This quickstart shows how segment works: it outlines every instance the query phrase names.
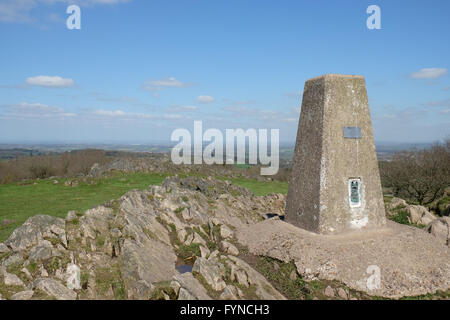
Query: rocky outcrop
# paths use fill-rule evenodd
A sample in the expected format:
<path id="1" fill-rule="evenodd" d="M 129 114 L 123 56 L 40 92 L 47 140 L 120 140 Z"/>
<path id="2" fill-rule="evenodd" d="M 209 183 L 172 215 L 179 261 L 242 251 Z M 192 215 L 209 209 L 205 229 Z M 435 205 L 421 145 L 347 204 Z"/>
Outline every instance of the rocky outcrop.
<path id="1" fill-rule="evenodd" d="M 182 299 L 286 299 L 278 290 L 279 286 L 265 278 L 269 274 L 258 266 L 258 256 L 268 256 L 293 265 L 291 270 L 282 276 L 295 283 L 300 276 L 303 282 L 316 279 L 338 280 L 353 289 L 363 291 L 365 271 L 360 263 L 380 263 L 383 267 L 383 288 L 371 293 L 391 297 L 424 293 L 448 289 L 449 269 L 448 247 L 443 246 L 444 238 L 448 239 L 448 220 L 432 221 L 426 229 L 431 235 L 418 228 L 391 226 L 391 230 L 369 233 L 365 237 L 357 236 L 330 238 L 317 236 L 280 221 L 284 212 L 285 196 L 273 194 L 261 197 L 228 182 L 211 179 L 170 177 L 159 186 L 151 186 L 145 190 L 132 190 L 120 198 L 82 212 L 70 211 L 65 219 L 41 215 L 31 217 L 0 246 L 0 296 L 5 299 Z M 336 290 L 333 298 L 348 297 L 348 290 Z M 419 215 L 422 223 L 426 213 Z"/>
<path id="2" fill-rule="evenodd" d="M 434 220 L 427 225 L 426 230 L 440 241 L 441 243 L 445 245 L 450 246 L 450 217 L 442 217 Z"/>
<path id="3" fill-rule="evenodd" d="M 65 224 L 63 219 L 58 218 L 45 215 L 37 215 L 28 219 L 22 226 L 15 230 L 8 240 L 4 244 L 15 252 L 26 250 L 46 239 L 60 239 L 64 244 L 65 240 Z"/>
<path id="4" fill-rule="evenodd" d="M 187 299 L 207 299 L 211 297 L 229 299 L 246 297 L 232 284 L 252 271 L 236 270 L 233 279 L 226 275 L 227 264 L 235 264 L 230 256 L 240 254 L 234 239 L 235 231 L 251 223 L 263 220 L 266 210 L 282 214 L 285 196 L 275 195 L 256 197 L 249 191 L 233 185 L 229 182 L 210 179 L 170 177 L 166 179 L 161 186 L 152 186 L 145 190 L 132 190 L 120 198 L 82 212 L 69 211 L 65 219 L 41 215 L 31 217 L 0 246 L 2 257 L 0 264 L 4 270 L 2 281 L 17 292 L 1 294 L 8 299 L 54 298 L 61 299 L 150 299 L 158 298 Z M 180 259 L 186 259 L 186 263 L 193 263 L 193 272 L 180 274 L 175 267 Z M 270 296 L 261 289 L 261 298 Z M 171 283 L 171 288 L 165 287 L 163 283 Z"/>
<path id="5" fill-rule="evenodd" d="M 66 287 L 59 281 L 54 279 L 48 278 L 37 278 L 31 285 L 31 289 L 37 289 L 41 290 L 47 294 L 48 296 L 56 298 L 58 300 L 73 300 L 77 298 L 77 294 L 75 291 L 71 290 Z"/>
<path id="6" fill-rule="evenodd" d="M 423 206 L 417 205 L 407 205 L 405 209 L 409 214 L 409 219 L 410 223 L 420 225 L 426 225 L 430 223 L 432 221 L 436 219 L 436 215 L 435 217 L 428 209 Z"/>

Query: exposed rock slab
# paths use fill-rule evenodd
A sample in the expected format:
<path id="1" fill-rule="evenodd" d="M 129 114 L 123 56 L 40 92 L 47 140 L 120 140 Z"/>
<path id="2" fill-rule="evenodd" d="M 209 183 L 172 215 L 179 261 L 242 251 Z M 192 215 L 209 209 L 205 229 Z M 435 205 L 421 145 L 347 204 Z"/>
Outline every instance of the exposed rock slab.
<path id="1" fill-rule="evenodd" d="M 192 273 L 185 273 L 181 274 L 177 274 L 172 279 L 180 285 L 178 300 L 211 300 L 211 297 L 208 295 L 206 290 L 200 283 L 197 279 L 195 279 Z"/>
<path id="2" fill-rule="evenodd" d="M 50 296 L 54 297 L 58 300 L 74 300 L 77 298 L 77 294 L 75 291 L 71 290 L 66 287 L 59 281 L 54 279 L 48 278 L 39 278 L 33 282 L 32 287 L 39 289 L 43 291 Z"/>
<path id="3" fill-rule="evenodd" d="M 14 251 L 23 251 L 37 244 L 45 238 L 58 238 L 65 239 L 65 221 L 62 219 L 46 215 L 37 215 L 27 219 L 25 223 L 14 231 L 7 241 L 4 243 Z"/>
<path id="4" fill-rule="evenodd" d="M 389 221 L 386 227 L 368 231 L 351 233 L 340 235 L 321 235 L 309 232 L 279 220 L 267 220 L 239 231 L 237 236 L 240 243 L 247 245 L 252 254 L 269 256 L 287 262 L 294 261 L 298 271 L 306 280 L 320 279 L 331 280 L 337 280 L 354 289 L 373 295 L 395 298 L 406 296 L 413 296 L 450 289 L 450 249 L 433 236 L 420 229 L 399 224 Z M 379 266 L 381 274 L 381 281 L 378 288 L 370 286 L 372 290 L 368 288 L 367 284 L 373 274 L 367 272 L 369 266 Z"/>

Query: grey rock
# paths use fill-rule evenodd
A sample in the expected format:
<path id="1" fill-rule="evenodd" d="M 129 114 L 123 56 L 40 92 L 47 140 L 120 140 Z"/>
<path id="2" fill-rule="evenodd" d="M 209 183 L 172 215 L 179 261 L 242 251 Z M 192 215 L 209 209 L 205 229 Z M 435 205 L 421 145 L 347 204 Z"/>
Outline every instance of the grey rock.
<path id="1" fill-rule="evenodd" d="M 54 251 L 51 245 L 45 244 L 41 244 L 43 245 L 38 245 L 34 247 L 30 250 L 29 258 L 28 258 L 30 262 L 37 262 L 44 261 L 52 257 Z"/>
<path id="2" fill-rule="evenodd" d="M 24 286 L 25 284 L 23 282 L 17 275 L 9 273 L 5 271 L 3 273 L 4 281 L 5 285 L 10 286 Z"/>
<path id="3" fill-rule="evenodd" d="M 77 298 L 77 294 L 75 291 L 71 290 L 66 287 L 59 281 L 54 279 L 48 278 L 40 278 L 33 281 L 32 287 L 44 291 L 48 295 L 54 297 L 58 300 L 74 300 Z"/>
<path id="4" fill-rule="evenodd" d="M 227 253 L 235 256 L 239 255 L 239 250 L 234 245 L 227 241 L 222 241 L 221 244 L 222 249 Z"/>
<path id="5" fill-rule="evenodd" d="M 178 300 L 197 300 L 195 296 L 190 293 L 189 291 L 184 288 L 180 288 L 179 291 Z"/>
<path id="6" fill-rule="evenodd" d="M 233 237 L 233 232 L 229 227 L 225 225 L 221 225 L 220 228 L 220 234 L 223 239 L 228 239 Z"/>
<path id="7" fill-rule="evenodd" d="M 217 260 L 208 260 L 202 257 L 198 257 L 195 262 L 193 268 L 193 272 L 196 272 L 203 276 L 206 282 L 210 285 L 213 290 L 220 291 L 226 287 L 226 283 L 223 279 L 224 271 L 224 266 Z"/>
<path id="8" fill-rule="evenodd" d="M 74 289 L 78 290 L 81 289 L 81 271 L 79 267 L 75 264 L 69 264 L 67 267 L 66 274 L 67 282 L 66 280 L 66 285 L 68 289 Z"/>
<path id="9" fill-rule="evenodd" d="M 434 220 L 427 225 L 426 230 L 428 232 L 438 239 L 441 243 L 445 245 L 450 246 L 450 217 L 442 217 Z"/>
<path id="10" fill-rule="evenodd" d="M 38 215 L 28 218 L 23 225 L 15 230 L 6 242 L 4 243 L 14 251 L 22 251 L 36 245 L 45 238 L 52 238 L 56 237 L 60 238 L 65 235 L 65 221 L 62 219 L 45 215 Z"/>
<path id="11" fill-rule="evenodd" d="M 71 222 L 77 219 L 78 219 L 78 217 L 76 211 L 72 210 L 70 212 L 69 210 L 66 216 L 66 219 L 64 219 L 68 222 Z"/>
<path id="12" fill-rule="evenodd" d="M 400 207 L 404 207 L 408 206 L 407 202 L 401 198 L 393 197 L 391 201 L 388 206 L 388 208 L 392 210 L 393 209 Z"/>
<path id="13" fill-rule="evenodd" d="M 347 300 L 345 299 L 349 299 L 348 298 L 347 292 L 342 288 L 339 288 L 337 292 L 339 297 L 342 299 Z"/>
<path id="14" fill-rule="evenodd" d="M 34 293 L 34 291 L 32 290 L 26 290 L 17 293 L 13 295 L 12 294 L 11 300 L 30 300 L 32 297 Z"/>
<path id="15" fill-rule="evenodd" d="M 417 224 L 422 224 L 426 225 L 432 221 L 436 219 L 436 218 L 431 212 L 430 213 L 426 207 L 419 205 L 410 205 L 406 207 L 406 211 L 409 213 L 409 217 L 410 223 Z"/>
<path id="16" fill-rule="evenodd" d="M 285 300 L 286 298 L 280 293 L 266 280 L 264 276 L 263 276 L 244 261 L 237 257 L 230 255 L 229 254 L 228 259 L 234 263 L 236 269 L 239 270 L 245 271 L 249 285 L 253 285 L 257 287 L 255 292 L 257 296 L 261 299 L 266 300 Z"/>
<path id="17" fill-rule="evenodd" d="M 173 276 L 173 280 L 179 283 L 180 285 L 178 300 L 211 300 L 211 297 L 208 295 L 206 290 L 200 283 L 197 279 L 195 279 L 192 273 L 184 273 Z"/>
<path id="18" fill-rule="evenodd" d="M 204 246 L 200 246 L 200 251 L 202 259 L 203 258 L 207 258 L 210 253 L 210 250 Z"/>
<path id="19" fill-rule="evenodd" d="M 170 279 L 176 274 L 175 264 L 177 258 L 172 248 L 160 241 L 148 239 L 145 244 L 140 244 L 132 240 L 126 239 L 123 245 L 120 259 L 122 276 L 127 288 L 133 288 L 141 285 L 136 282 L 143 280 L 150 285 L 154 283 Z"/>
<path id="20" fill-rule="evenodd" d="M 220 296 L 220 299 L 223 300 L 236 300 L 238 299 L 237 295 L 237 289 L 232 285 L 227 285 Z"/>
<path id="21" fill-rule="evenodd" d="M 97 234 L 109 234 L 109 223 L 114 219 L 113 209 L 102 206 L 97 206 L 97 207 L 87 210 L 83 216 L 79 220 L 79 227 L 81 232 L 85 238 L 89 238 L 93 240 L 97 239 Z"/>
<path id="22" fill-rule="evenodd" d="M 335 294 L 333 288 L 332 288 L 329 286 L 327 286 L 324 292 L 325 296 L 329 297 L 331 298 L 335 296 Z"/>
<path id="23" fill-rule="evenodd" d="M 6 253 L 10 251 L 10 250 L 4 243 L 0 243 L 0 254 Z"/>
<path id="24" fill-rule="evenodd" d="M 22 264 L 24 261 L 24 260 L 23 256 L 19 253 L 15 253 L 13 254 L 12 254 L 3 261 L 2 266 L 6 267 L 6 268 L 14 266 L 18 266 Z"/>

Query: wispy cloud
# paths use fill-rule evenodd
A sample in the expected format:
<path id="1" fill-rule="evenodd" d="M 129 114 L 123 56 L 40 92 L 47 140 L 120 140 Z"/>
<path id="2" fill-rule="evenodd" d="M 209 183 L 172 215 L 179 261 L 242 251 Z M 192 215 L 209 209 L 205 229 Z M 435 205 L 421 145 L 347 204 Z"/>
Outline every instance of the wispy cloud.
<path id="1" fill-rule="evenodd" d="M 415 79 L 434 79 L 438 78 L 447 74 L 448 72 L 446 68 L 423 68 L 416 72 L 411 73 L 411 77 Z"/>
<path id="2" fill-rule="evenodd" d="M 68 78 L 63 78 L 59 76 L 51 76 L 39 75 L 41 76 L 30 77 L 25 80 L 28 85 L 35 86 L 54 88 L 71 87 L 75 85 L 75 83 L 72 79 Z"/>
<path id="3" fill-rule="evenodd" d="M 74 113 L 65 112 L 62 108 L 39 103 L 33 103 L 21 102 L 23 103 L 4 105 L 1 108 L 5 111 L 1 114 L 6 118 L 23 119 L 60 119 L 70 117 L 74 117 L 77 115 Z"/>
<path id="4" fill-rule="evenodd" d="M 51 5 L 61 3 L 69 5 L 70 4 L 76 4 L 80 6 L 107 5 L 111 5 L 130 2 L 132 0 L 1 0 L 0 5 L 0 21 L 3 22 L 16 23 L 14 22 L 25 23 L 32 22 L 33 20 L 30 13 L 36 7 L 43 5 Z M 51 15 L 49 19 L 52 19 Z"/>
<path id="5" fill-rule="evenodd" d="M 215 102 L 215 98 L 211 96 L 204 95 L 200 95 L 199 97 L 198 95 L 197 102 L 202 103 L 210 103 Z"/>
<path id="6" fill-rule="evenodd" d="M 145 90 L 150 91 L 159 91 L 164 89 L 165 88 L 182 88 L 187 87 L 193 85 L 190 83 L 185 83 L 180 81 L 174 77 L 166 77 L 168 78 L 164 78 L 156 80 L 149 79 L 143 86 Z"/>
<path id="7" fill-rule="evenodd" d="M 450 107 L 450 98 L 442 100 L 434 101 L 433 101 L 421 104 L 424 106 L 433 107 Z"/>
<path id="8" fill-rule="evenodd" d="M 299 120 L 299 116 L 298 111 L 296 107 L 292 107 L 286 110 L 269 110 L 254 108 L 250 108 L 246 106 L 238 106 L 232 105 L 221 108 L 230 114 L 232 118 L 239 117 L 245 117 L 250 118 L 254 120 L 262 121 L 281 122 L 296 122 Z"/>
<path id="9" fill-rule="evenodd" d="M 167 109 L 168 112 L 191 112 L 199 110 L 197 106 L 184 106 L 172 105 L 174 106 L 169 106 Z"/>

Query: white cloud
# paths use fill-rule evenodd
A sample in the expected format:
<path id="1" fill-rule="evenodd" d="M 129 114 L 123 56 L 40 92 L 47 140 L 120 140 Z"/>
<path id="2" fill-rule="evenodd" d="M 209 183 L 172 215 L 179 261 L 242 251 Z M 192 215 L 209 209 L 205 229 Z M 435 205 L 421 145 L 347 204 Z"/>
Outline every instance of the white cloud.
<path id="1" fill-rule="evenodd" d="M 196 111 L 198 109 L 197 106 L 182 106 L 174 105 L 167 108 L 167 111 L 172 112 L 185 112 Z"/>
<path id="2" fill-rule="evenodd" d="M 438 101 L 427 102 L 427 103 L 422 104 L 423 106 L 436 107 L 450 107 L 450 98 L 447 99 Z"/>
<path id="3" fill-rule="evenodd" d="M 100 109 L 92 112 L 93 115 L 102 117 L 111 118 L 117 118 L 130 120 L 149 119 L 168 119 L 170 120 L 183 118 L 183 115 L 173 113 L 159 114 L 136 113 L 131 112 L 127 112 L 120 110 L 108 110 Z"/>
<path id="4" fill-rule="evenodd" d="M 67 87 L 71 87 L 75 85 L 75 84 L 73 80 L 69 78 L 63 78 L 59 76 L 47 76 L 42 75 L 38 76 L 32 77 L 27 78 L 26 82 L 28 85 L 46 87 L 56 88 Z"/>
<path id="5" fill-rule="evenodd" d="M 423 68 L 416 72 L 411 73 L 411 77 L 415 79 L 431 79 L 438 78 L 442 76 L 447 74 L 447 72 L 448 72 L 446 68 Z"/>
<path id="6" fill-rule="evenodd" d="M 215 101 L 215 98 L 211 96 L 201 95 L 202 96 L 198 96 L 197 101 L 197 102 L 202 103 L 211 103 Z"/>
<path id="7" fill-rule="evenodd" d="M 165 88 L 182 88 L 192 85 L 189 83 L 184 83 L 178 80 L 174 77 L 166 77 L 168 78 L 164 78 L 157 80 L 153 80 L 149 79 L 144 85 L 144 89 L 150 91 L 157 91 L 161 90 Z"/>
<path id="8" fill-rule="evenodd" d="M 61 108 L 57 107 L 49 106 L 45 104 L 37 103 L 33 103 L 21 102 L 23 103 L 7 105 L 2 106 L 6 112 L 2 114 L 8 118 L 18 118 L 23 119 L 27 118 L 48 119 L 73 117 L 78 116 L 74 113 L 70 113 L 66 112 Z"/>
<path id="9" fill-rule="evenodd" d="M 128 114 L 123 111 L 119 110 L 110 111 L 112 110 L 105 110 L 101 109 L 99 110 L 95 110 L 93 113 L 97 115 L 103 116 L 116 117 L 120 117 L 125 116 Z"/>

